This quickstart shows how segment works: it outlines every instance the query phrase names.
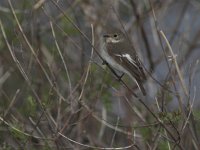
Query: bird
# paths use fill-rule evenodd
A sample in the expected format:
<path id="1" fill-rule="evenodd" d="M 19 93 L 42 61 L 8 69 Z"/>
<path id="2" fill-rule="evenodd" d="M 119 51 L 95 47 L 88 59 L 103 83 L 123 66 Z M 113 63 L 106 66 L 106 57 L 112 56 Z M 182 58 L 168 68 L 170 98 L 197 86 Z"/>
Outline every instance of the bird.
<path id="1" fill-rule="evenodd" d="M 124 32 L 117 28 L 110 28 L 112 29 L 107 30 L 105 34 L 103 34 L 103 47 L 101 51 L 101 55 L 106 62 L 112 67 L 119 71 L 128 75 L 136 84 L 144 96 L 146 95 L 146 91 L 143 85 L 143 83 L 146 79 L 146 77 L 142 63 L 132 45 Z"/>

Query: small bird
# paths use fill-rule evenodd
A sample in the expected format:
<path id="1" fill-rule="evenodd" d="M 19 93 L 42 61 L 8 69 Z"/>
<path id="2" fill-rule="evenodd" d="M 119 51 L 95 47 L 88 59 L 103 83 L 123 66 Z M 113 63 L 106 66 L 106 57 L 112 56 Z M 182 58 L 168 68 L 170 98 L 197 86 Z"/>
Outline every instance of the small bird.
<path id="1" fill-rule="evenodd" d="M 109 30 L 111 31 L 107 31 L 107 33 L 103 35 L 104 41 L 104 45 L 101 51 L 101 55 L 109 65 L 121 72 L 125 73 L 135 82 L 140 90 L 143 94 L 145 97 L 146 93 L 142 83 L 146 80 L 146 75 L 145 75 L 143 67 L 138 56 L 133 48 L 133 47 L 126 36 L 120 29 L 116 28 L 113 28 Z"/>

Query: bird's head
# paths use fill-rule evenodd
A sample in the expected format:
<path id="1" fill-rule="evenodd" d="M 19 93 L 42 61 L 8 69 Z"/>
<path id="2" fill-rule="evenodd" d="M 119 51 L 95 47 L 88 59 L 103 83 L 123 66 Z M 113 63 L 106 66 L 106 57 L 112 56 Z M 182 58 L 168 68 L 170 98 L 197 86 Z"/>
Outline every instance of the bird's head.
<path id="1" fill-rule="evenodd" d="M 121 30 L 117 29 L 113 29 L 111 30 L 106 32 L 103 36 L 105 40 L 105 41 L 107 44 L 111 43 L 115 44 L 113 43 L 118 43 L 123 41 L 125 38 L 124 34 Z"/>

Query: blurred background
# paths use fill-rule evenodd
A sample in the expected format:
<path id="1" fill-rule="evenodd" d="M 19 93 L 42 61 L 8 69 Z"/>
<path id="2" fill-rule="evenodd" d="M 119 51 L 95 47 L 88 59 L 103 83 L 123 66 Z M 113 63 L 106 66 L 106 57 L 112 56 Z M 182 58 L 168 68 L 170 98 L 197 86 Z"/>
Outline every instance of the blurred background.
<path id="1" fill-rule="evenodd" d="M 198 137 L 200 128 L 199 123 L 200 114 L 199 110 L 200 84 L 199 60 L 200 56 L 199 40 L 200 36 L 200 0 L 194 0 L 101 0 L 0 0 L 0 7 L 0 135 L 0 149 L 112 149 L 116 148 L 123 149 L 199 149 L 199 141 Z M 128 36 L 144 65 L 148 79 L 144 84 L 148 96 L 143 96 L 128 76 L 124 75 L 121 83 L 112 72 L 103 62 L 99 54 L 103 46 L 102 37 L 106 29 L 112 27 L 120 28 Z M 170 52 L 171 47 L 175 57 Z M 178 64 L 177 68 L 174 62 Z M 119 74 L 121 73 L 115 70 Z"/>

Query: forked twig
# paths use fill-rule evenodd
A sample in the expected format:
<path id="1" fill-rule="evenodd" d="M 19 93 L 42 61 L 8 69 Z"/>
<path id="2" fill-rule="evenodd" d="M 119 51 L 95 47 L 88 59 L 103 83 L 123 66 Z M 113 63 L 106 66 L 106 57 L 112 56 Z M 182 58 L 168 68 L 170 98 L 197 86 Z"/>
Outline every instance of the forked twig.
<path id="1" fill-rule="evenodd" d="M 181 72 L 176 59 L 176 56 L 173 51 L 170 44 L 162 30 L 160 30 L 160 33 L 161 35 L 164 39 L 168 47 L 169 51 L 170 52 L 172 57 L 172 61 L 173 61 L 178 75 L 182 88 L 186 96 L 189 97 L 188 92 L 188 91 L 184 82 Z"/>

